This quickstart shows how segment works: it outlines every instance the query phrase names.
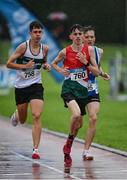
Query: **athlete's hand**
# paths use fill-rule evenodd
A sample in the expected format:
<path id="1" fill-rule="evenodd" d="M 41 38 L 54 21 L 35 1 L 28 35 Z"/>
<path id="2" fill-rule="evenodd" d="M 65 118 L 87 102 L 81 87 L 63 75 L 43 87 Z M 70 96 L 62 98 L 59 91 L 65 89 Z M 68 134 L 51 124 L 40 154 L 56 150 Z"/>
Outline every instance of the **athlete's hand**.
<path id="1" fill-rule="evenodd" d="M 51 67 L 48 63 L 44 63 L 43 65 L 43 69 L 47 70 L 49 73 L 51 69 Z"/>
<path id="2" fill-rule="evenodd" d="M 106 81 L 110 80 L 110 75 L 109 74 L 104 72 L 102 76 L 104 80 L 108 80 Z"/>
<path id="3" fill-rule="evenodd" d="M 61 73 L 65 76 L 69 76 L 70 72 L 68 68 L 61 68 L 60 70 L 60 74 Z"/>
<path id="4" fill-rule="evenodd" d="M 35 64 L 33 59 L 31 59 L 26 65 L 25 63 L 25 68 L 28 69 L 34 68 L 34 66 Z"/>
<path id="5" fill-rule="evenodd" d="M 78 52 L 76 56 L 76 57 L 81 63 L 85 64 L 89 63 L 88 62 L 86 58 L 86 55 L 81 52 Z"/>

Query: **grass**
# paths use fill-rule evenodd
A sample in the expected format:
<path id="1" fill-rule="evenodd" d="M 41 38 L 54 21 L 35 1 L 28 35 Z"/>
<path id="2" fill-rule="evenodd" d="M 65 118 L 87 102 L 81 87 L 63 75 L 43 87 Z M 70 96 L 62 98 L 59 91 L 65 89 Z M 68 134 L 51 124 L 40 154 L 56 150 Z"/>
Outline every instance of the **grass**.
<path id="1" fill-rule="evenodd" d="M 122 150 L 127 151 L 127 145 L 126 141 L 127 137 L 127 125 L 126 116 L 127 118 L 126 102 L 121 102 L 109 99 L 109 82 L 105 82 L 100 78 L 98 78 L 99 82 L 101 99 L 101 108 L 97 123 L 97 130 L 96 135 L 94 139 L 94 142 L 114 148 Z M 43 75 L 43 79 L 45 90 L 45 100 L 44 111 L 42 115 L 42 123 L 43 127 L 48 129 L 65 133 L 68 133 L 69 129 L 70 118 L 70 114 L 67 109 L 63 107 L 63 102 L 61 98 L 60 99 L 61 84 L 57 84 L 53 79 L 48 73 L 44 71 L 42 74 Z M 6 116 L 10 117 L 15 108 L 14 93 L 14 89 L 11 89 L 9 95 L 7 96 L 0 96 L 0 114 Z M 107 46 L 101 45 L 101 47 L 103 47 L 105 53 L 102 61 L 102 65 L 107 72 L 109 69 L 109 60 L 113 57 L 115 56 L 115 52 L 120 48 L 121 52 L 125 53 L 125 48 L 117 46 Z M 79 132 L 78 137 L 82 139 L 85 137 L 86 130 L 88 126 L 88 118 L 86 115 L 84 118 L 84 124 L 82 128 L 81 128 Z M 32 118 L 29 110 L 28 120 L 27 122 L 32 124 L 31 120 Z"/>
<path id="2" fill-rule="evenodd" d="M 8 41 L 3 41 L 1 42 L 0 40 L 0 64 L 4 64 L 3 63 L 5 64 L 8 57 L 8 50 L 10 47 L 10 42 Z"/>

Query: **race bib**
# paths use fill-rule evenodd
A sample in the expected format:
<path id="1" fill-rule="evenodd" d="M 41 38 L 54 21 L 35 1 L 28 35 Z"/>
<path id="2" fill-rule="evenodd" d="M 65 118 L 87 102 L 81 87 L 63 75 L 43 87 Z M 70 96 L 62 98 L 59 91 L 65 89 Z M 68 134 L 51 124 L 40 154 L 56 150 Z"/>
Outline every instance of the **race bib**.
<path id="1" fill-rule="evenodd" d="M 96 89 L 96 84 L 94 83 L 90 83 L 89 81 L 88 86 L 88 91 L 92 91 Z"/>
<path id="2" fill-rule="evenodd" d="M 87 72 L 85 71 L 81 71 L 83 72 L 77 72 L 71 73 L 71 80 L 76 81 L 83 80 L 81 79 L 85 79 L 89 76 L 87 76 Z"/>
<path id="3" fill-rule="evenodd" d="M 26 70 L 21 72 L 21 76 L 25 79 L 27 79 L 31 78 L 35 76 L 35 72 L 34 69 L 28 69 L 30 70 Z"/>

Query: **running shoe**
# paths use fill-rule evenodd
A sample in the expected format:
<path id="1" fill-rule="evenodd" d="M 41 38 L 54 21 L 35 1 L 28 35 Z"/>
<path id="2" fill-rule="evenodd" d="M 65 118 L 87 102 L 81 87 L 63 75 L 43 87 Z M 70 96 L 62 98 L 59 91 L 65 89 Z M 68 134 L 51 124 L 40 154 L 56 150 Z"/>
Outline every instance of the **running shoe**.
<path id="1" fill-rule="evenodd" d="M 32 159 L 40 159 L 40 155 L 38 149 L 33 149 Z"/>
<path id="2" fill-rule="evenodd" d="M 87 153 L 83 153 L 82 157 L 84 161 L 88 161 L 86 160 L 90 161 L 94 159 L 94 158 L 88 151 Z"/>
<path id="3" fill-rule="evenodd" d="M 67 171 L 70 171 L 70 167 L 72 166 L 72 159 L 70 155 L 71 154 L 64 154 L 64 167 L 67 174 L 67 172 L 70 173 Z"/>
<path id="4" fill-rule="evenodd" d="M 72 143 L 72 140 L 70 139 L 68 139 L 66 143 L 63 147 L 64 159 L 64 172 L 66 173 L 70 173 L 70 169 L 72 165 L 72 159 L 70 155 Z"/>
<path id="5" fill-rule="evenodd" d="M 17 115 L 16 117 L 17 109 L 12 115 L 10 121 L 11 119 L 11 123 L 13 126 L 17 126 L 18 122 Z"/>

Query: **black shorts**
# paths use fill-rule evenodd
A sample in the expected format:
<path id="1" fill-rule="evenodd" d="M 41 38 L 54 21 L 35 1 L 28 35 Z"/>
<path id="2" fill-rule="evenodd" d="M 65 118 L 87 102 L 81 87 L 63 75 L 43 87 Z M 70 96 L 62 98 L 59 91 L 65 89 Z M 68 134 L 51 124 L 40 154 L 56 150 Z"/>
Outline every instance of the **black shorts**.
<path id="1" fill-rule="evenodd" d="M 85 106 L 87 105 L 87 98 L 77 99 L 73 94 L 69 93 L 64 93 L 66 94 L 62 94 L 61 96 L 63 99 L 65 108 L 66 107 L 68 107 L 67 104 L 68 103 L 72 100 L 75 100 L 79 106 L 81 113 L 82 116 L 86 114 Z"/>
<path id="2" fill-rule="evenodd" d="M 93 96 L 88 96 L 87 100 L 87 104 L 91 102 L 100 102 L 100 98 L 99 94 L 97 94 Z"/>
<path id="3" fill-rule="evenodd" d="M 35 83 L 35 84 L 30 85 L 29 87 L 21 88 L 15 88 L 15 97 L 16 105 L 26 103 L 31 101 L 29 100 L 35 99 L 39 99 L 43 100 L 43 97 L 44 89 L 42 85 L 42 84 Z"/>

